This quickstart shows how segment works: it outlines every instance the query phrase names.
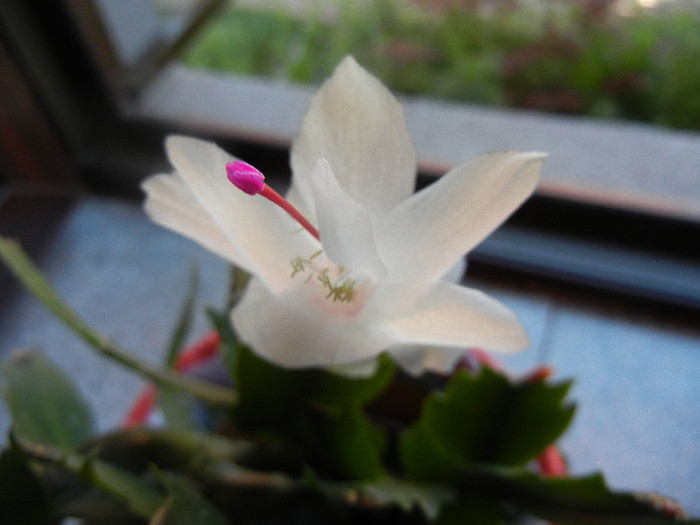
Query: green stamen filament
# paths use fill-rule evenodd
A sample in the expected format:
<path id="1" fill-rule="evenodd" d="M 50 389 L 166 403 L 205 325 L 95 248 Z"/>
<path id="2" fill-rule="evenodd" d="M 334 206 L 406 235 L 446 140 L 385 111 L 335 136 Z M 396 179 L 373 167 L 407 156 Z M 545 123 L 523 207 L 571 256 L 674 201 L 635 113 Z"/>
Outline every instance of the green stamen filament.
<path id="1" fill-rule="evenodd" d="M 330 269 L 326 268 L 316 274 L 312 269 L 309 275 L 305 281 L 305 285 L 315 276 L 317 279 L 328 291 L 325 299 L 331 299 L 335 302 L 351 302 L 355 296 L 355 287 L 357 283 L 355 279 L 349 278 L 340 278 L 333 282 L 328 275 Z M 313 259 L 323 252 L 319 250 L 313 254 L 308 258 L 297 256 L 291 260 L 292 272 L 291 276 L 294 277 L 298 274 L 307 272 L 307 266 L 311 265 Z"/>

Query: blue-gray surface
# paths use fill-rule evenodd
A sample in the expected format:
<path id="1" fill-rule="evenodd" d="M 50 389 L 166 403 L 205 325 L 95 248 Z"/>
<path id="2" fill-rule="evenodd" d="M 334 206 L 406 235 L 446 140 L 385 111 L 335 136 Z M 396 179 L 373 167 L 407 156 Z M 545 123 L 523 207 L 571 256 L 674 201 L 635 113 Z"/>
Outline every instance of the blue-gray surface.
<path id="1" fill-rule="evenodd" d="M 634 490 L 653 489 L 675 497 L 694 515 L 700 515 L 700 380 L 700 333 L 665 326 L 650 317 L 640 317 L 621 311 L 596 311 L 547 296 L 527 295 L 500 289 L 488 290 L 516 311 L 531 335 L 531 350 L 505 360 L 514 371 L 522 371 L 541 361 L 553 363 L 558 378 L 576 377 L 572 398 L 580 404 L 575 423 L 562 442 L 575 473 L 602 470 L 613 487 Z M 187 288 L 191 265 L 198 262 L 201 273 L 200 305 L 219 306 L 225 294 L 227 265 L 194 244 L 150 223 L 135 205 L 112 200 L 88 198 L 73 209 L 42 259 L 42 267 L 79 313 L 113 340 L 151 360 L 160 359 L 177 311 Z M 30 298 L 22 295 L 0 321 L 0 352 L 27 347 L 40 348 L 73 376 L 95 410 L 102 431 L 118 424 L 144 382 L 95 355 Z M 4 406 L 0 410 L 0 431 L 4 437 L 10 423 Z M 201 315 L 194 330 L 200 334 L 208 328 Z"/>
<path id="2" fill-rule="evenodd" d="M 114 341 L 148 359 L 158 362 L 163 355 L 179 311 L 187 293 L 192 266 L 198 263 L 200 272 L 200 305 L 221 306 L 225 294 L 227 265 L 189 241 L 165 230 L 147 220 L 138 207 L 112 200 L 86 199 L 74 208 L 48 249 L 41 266 L 52 282 L 80 315 Z M 89 348 L 58 322 L 32 298 L 22 295 L 0 321 L 0 350 L 4 355 L 16 348 L 39 348 L 73 376 L 83 394 L 90 399 L 96 410 L 99 429 L 105 430 L 118 424 L 143 384 L 139 378 L 90 352 Z M 0 410 L 0 431 L 4 438 L 8 425 L 7 412 L 3 406 Z M 204 315 L 198 317 L 193 332 L 202 333 L 208 328 Z"/>

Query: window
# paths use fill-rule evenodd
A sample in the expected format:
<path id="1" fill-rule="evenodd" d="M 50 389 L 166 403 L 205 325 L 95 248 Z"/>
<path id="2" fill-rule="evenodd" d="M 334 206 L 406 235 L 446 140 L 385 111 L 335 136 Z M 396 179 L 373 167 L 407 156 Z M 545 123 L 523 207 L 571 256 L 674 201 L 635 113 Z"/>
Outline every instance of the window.
<path id="1" fill-rule="evenodd" d="M 519 113 L 410 97 L 404 100 L 408 123 L 419 153 L 423 184 L 453 164 L 483 150 L 502 148 L 547 150 L 551 154 L 540 191 L 508 224 L 476 250 L 471 259 L 473 267 L 495 268 L 692 308 L 700 308 L 700 262 L 694 250 L 700 237 L 700 141 L 695 133 L 524 112 Z M 187 2 L 188 9 L 175 15 L 146 0 L 73 0 L 50 7 L 32 0 L 19 7 L 2 7 L 4 39 L 27 74 L 55 129 L 91 188 L 134 193 L 138 179 L 162 166 L 161 140 L 165 133 L 176 131 L 211 137 L 236 153 L 274 173 L 286 174 L 287 148 L 314 88 L 253 78 L 195 70 L 170 59 L 183 44 L 224 2 L 203 0 Z M 45 9 L 52 10 L 52 24 L 45 23 Z"/>

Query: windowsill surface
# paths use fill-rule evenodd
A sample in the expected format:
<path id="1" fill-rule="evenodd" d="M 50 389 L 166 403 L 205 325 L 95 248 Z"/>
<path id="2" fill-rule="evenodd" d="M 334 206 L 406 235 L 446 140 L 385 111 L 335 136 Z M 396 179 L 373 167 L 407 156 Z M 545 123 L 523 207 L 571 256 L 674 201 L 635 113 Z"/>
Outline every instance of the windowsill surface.
<path id="1" fill-rule="evenodd" d="M 475 274 L 473 284 L 503 301 L 516 312 L 530 334 L 532 345 L 528 351 L 503 360 L 512 371 L 524 371 L 540 361 L 553 364 L 556 378 L 576 378 L 571 396 L 580 406 L 573 426 L 563 440 L 563 447 L 576 474 L 602 469 L 613 488 L 640 490 L 651 489 L 676 497 L 692 515 L 700 514 L 696 482 L 700 464 L 700 449 L 695 440 L 700 424 L 697 400 L 700 396 L 700 332 L 696 324 L 680 325 L 673 319 L 654 311 L 631 307 L 603 298 L 596 306 L 540 288 L 531 288 L 518 281 L 489 281 Z M 122 345 L 147 359 L 160 360 L 187 288 L 191 263 L 198 262 L 201 279 L 199 307 L 222 305 L 227 272 L 225 263 L 192 243 L 149 222 L 137 206 L 112 199 L 87 198 L 77 202 L 59 226 L 39 263 L 70 304 L 91 324 Z M 102 431 L 118 424 L 144 382 L 92 353 L 31 298 L 23 294 L 6 307 L 0 321 L 0 351 L 6 353 L 15 348 L 40 348 L 74 377 L 80 389 L 98 413 L 97 423 Z M 9 425 L 7 410 L 0 406 L 0 435 L 5 436 Z M 199 335 L 207 329 L 202 315 L 194 327 Z"/>

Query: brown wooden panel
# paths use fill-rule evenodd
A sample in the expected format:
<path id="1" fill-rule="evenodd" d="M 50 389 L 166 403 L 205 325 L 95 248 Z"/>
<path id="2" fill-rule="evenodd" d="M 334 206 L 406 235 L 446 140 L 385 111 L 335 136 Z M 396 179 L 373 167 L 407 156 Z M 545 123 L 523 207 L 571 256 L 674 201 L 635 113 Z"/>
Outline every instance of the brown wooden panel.
<path id="1" fill-rule="evenodd" d="M 12 57 L 4 42 L 0 42 L 0 70 L 2 74 L 0 85 L 0 172 L 5 180 L 12 186 L 43 185 L 61 185 L 78 186 L 78 179 L 72 160 L 34 94 L 29 84 Z"/>

